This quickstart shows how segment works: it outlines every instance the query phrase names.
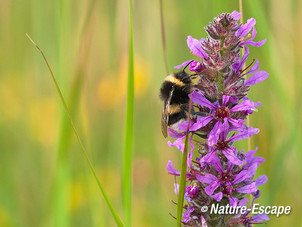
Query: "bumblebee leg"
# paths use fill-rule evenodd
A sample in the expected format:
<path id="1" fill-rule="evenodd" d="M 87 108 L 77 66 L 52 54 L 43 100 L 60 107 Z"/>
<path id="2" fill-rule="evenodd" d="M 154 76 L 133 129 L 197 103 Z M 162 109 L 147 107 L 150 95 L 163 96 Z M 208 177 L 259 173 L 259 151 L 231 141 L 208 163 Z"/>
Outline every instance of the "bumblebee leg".
<path id="1" fill-rule="evenodd" d="M 193 132 L 194 134 L 204 139 L 207 139 L 207 134 L 204 134 Z"/>
<path id="2" fill-rule="evenodd" d="M 193 115 L 202 116 L 207 116 L 208 114 L 209 113 L 201 112 L 197 112 L 193 110 L 191 110 L 191 112 Z"/>
<path id="3" fill-rule="evenodd" d="M 207 116 L 208 114 L 209 113 L 201 112 L 197 112 L 192 109 L 191 108 L 191 113 L 192 115 L 203 116 Z M 181 108 L 186 111 L 188 112 L 189 110 L 188 106 L 186 106 L 182 105 Z"/>

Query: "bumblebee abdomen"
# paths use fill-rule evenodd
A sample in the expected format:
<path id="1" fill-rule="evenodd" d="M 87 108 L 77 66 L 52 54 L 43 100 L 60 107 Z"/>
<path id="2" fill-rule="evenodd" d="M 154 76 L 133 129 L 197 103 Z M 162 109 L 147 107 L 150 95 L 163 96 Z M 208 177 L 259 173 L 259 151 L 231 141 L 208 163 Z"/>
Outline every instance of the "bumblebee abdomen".
<path id="1" fill-rule="evenodd" d="M 169 126 L 174 124 L 178 122 L 183 119 L 187 119 L 187 115 L 185 111 L 183 110 L 179 110 L 181 111 L 171 114 L 169 114 L 168 123 L 167 125 Z"/>

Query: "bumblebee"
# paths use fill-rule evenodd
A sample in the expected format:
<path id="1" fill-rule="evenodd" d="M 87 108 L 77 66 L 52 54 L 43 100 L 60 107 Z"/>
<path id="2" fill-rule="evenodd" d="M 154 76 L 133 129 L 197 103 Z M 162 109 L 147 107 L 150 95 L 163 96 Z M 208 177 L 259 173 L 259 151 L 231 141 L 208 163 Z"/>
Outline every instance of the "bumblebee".
<path id="1" fill-rule="evenodd" d="M 189 103 L 190 99 L 188 95 L 190 94 L 194 86 L 191 76 L 183 71 L 176 73 L 174 73 L 166 77 L 160 89 L 160 98 L 164 103 L 162 112 L 161 127 L 164 137 L 167 137 L 167 128 L 172 125 L 182 120 L 186 120 L 188 117 Z"/>

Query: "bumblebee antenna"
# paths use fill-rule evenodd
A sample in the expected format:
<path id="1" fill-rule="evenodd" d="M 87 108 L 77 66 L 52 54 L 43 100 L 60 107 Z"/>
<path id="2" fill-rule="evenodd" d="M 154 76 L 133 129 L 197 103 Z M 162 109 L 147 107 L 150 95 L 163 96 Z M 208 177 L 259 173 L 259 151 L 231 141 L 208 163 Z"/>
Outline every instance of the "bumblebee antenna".
<path id="1" fill-rule="evenodd" d="M 191 60 L 185 67 L 184 66 L 183 73 L 185 73 L 185 69 L 195 60 Z"/>

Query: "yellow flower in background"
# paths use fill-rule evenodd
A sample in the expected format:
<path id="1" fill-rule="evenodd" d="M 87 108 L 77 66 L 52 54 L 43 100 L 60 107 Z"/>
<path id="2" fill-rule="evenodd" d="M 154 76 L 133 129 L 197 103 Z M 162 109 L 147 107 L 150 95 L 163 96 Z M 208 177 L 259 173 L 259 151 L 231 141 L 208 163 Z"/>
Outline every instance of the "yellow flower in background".
<path id="1" fill-rule="evenodd" d="M 98 89 L 98 93 L 101 104 L 104 108 L 113 108 L 121 104 L 125 101 L 127 90 L 128 68 L 128 62 L 124 59 L 117 71 L 117 75 L 113 75 L 116 73 L 111 72 L 101 79 L 99 83 Z M 150 77 L 151 71 L 150 73 L 150 68 L 147 63 L 143 59 L 139 58 L 135 60 L 134 69 L 134 78 L 135 94 L 135 98 L 140 98 L 147 90 L 149 85 Z"/>

